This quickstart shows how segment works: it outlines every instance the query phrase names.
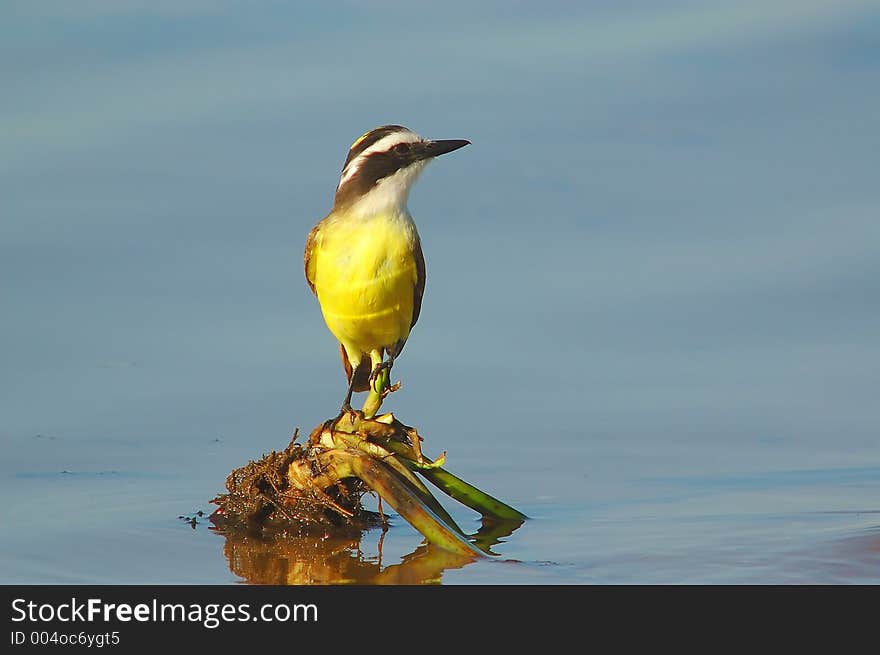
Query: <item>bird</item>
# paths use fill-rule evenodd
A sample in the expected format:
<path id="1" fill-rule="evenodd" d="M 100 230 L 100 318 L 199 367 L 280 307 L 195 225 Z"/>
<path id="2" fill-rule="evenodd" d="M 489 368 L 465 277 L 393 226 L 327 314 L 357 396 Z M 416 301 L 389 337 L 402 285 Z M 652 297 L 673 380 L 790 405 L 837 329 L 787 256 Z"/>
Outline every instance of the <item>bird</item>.
<path id="1" fill-rule="evenodd" d="M 341 412 L 351 412 L 352 393 L 374 389 L 382 369 L 390 370 L 419 318 L 426 281 L 425 261 L 418 231 L 407 205 L 410 190 L 426 165 L 436 157 L 469 145 L 470 141 L 462 139 L 431 140 L 401 125 L 383 125 L 370 130 L 358 137 L 350 146 L 342 168 L 331 211 L 310 230 L 304 250 L 305 281 L 317 298 L 326 326 L 339 343 L 339 350 L 348 385 Z"/>

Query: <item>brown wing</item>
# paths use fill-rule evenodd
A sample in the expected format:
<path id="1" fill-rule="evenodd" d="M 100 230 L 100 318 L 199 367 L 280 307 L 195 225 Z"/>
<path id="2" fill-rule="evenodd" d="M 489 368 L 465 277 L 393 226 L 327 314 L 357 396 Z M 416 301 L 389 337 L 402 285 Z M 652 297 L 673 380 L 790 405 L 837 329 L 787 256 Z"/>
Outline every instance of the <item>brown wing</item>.
<path id="1" fill-rule="evenodd" d="M 414 253 L 416 264 L 417 278 L 414 290 L 413 309 L 411 324 L 410 328 L 414 327 L 419 317 L 424 292 L 426 279 L 426 268 L 423 253 L 418 235 L 415 236 Z"/>
<path id="2" fill-rule="evenodd" d="M 312 228 L 307 238 L 304 253 L 304 269 L 306 280 L 312 292 L 317 296 L 314 284 L 315 268 L 315 262 L 312 257 L 314 248 L 317 241 L 317 234 L 319 229 L 320 223 Z"/>
<path id="3" fill-rule="evenodd" d="M 416 271 L 417 275 L 414 289 L 413 306 L 413 310 L 410 329 L 415 325 L 419 318 L 422 301 L 424 293 L 426 278 L 426 268 L 423 253 L 418 235 L 417 234 L 414 244 L 414 256 L 416 263 Z M 388 351 L 394 359 L 401 353 L 406 343 L 406 339 L 401 339 Z"/>
<path id="4" fill-rule="evenodd" d="M 361 361 L 357 369 L 353 370 L 344 346 L 340 343 L 340 355 L 347 379 L 351 384 L 352 390 L 357 392 L 370 390 L 370 384 L 369 379 L 371 371 L 371 359 L 365 356 Z M 352 375 L 354 375 L 354 380 L 352 383 Z"/>

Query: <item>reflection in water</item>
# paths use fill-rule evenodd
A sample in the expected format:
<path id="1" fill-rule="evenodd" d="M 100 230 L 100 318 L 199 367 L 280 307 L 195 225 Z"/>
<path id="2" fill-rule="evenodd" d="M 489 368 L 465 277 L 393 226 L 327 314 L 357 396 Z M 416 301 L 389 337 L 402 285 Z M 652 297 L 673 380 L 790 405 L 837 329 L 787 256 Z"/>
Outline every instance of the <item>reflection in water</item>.
<path id="1" fill-rule="evenodd" d="M 360 547 L 364 532 L 331 535 L 289 536 L 267 537 L 239 532 L 224 532 L 216 526 L 212 529 L 226 538 L 224 550 L 231 572 L 252 584 L 289 585 L 332 584 L 439 584 L 444 570 L 461 568 L 474 561 L 475 557 L 452 553 L 431 544 L 422 544 L 396 564 L 386 565 L 382 562 L 382 548 L 385 532 L 379 540 L 378 557 L 365 557 Z M 523 521 L 484 521 L 479 531 L 472 537 L 473 543 L 486 552 L 494 555 L 490 548 L 518 528 Z"/>

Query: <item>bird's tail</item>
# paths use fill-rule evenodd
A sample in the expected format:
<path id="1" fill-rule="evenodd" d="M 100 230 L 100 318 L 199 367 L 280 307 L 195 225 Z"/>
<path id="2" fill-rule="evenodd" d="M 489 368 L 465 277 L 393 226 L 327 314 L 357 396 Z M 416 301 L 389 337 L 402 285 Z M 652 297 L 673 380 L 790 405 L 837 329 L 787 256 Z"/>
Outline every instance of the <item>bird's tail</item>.
<path id="1" fill-rule="evenodd" d="M 367 357 L 362 358 L 357 368 L 353 370 L 344 346 L 340 343 L 340 354 L 345 371 L 347 380 L 352 386 L 353 391 L 357 392 L 366 391 L 370 389 L 369 377 L 371 372 L 371 359 Z M 354 376 L 354 382 L 352 383 L 352 376 Z"/>

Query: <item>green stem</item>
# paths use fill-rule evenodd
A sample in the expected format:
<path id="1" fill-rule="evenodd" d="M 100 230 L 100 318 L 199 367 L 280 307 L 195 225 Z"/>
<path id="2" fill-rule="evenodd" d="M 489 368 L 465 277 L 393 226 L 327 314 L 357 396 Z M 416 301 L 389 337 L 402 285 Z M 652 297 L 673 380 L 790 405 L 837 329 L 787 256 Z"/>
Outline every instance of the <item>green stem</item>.
<path id="1" fill-rule="evenodd" d="M 372 382 L 370 390 L 362 408 L 363 413 L 365 418 L 371 418 L 376 415 L 381 407 L 384 397 L 384 391 L 390 384 L 388 368 L 381 370 L 375 381 Z"/>

